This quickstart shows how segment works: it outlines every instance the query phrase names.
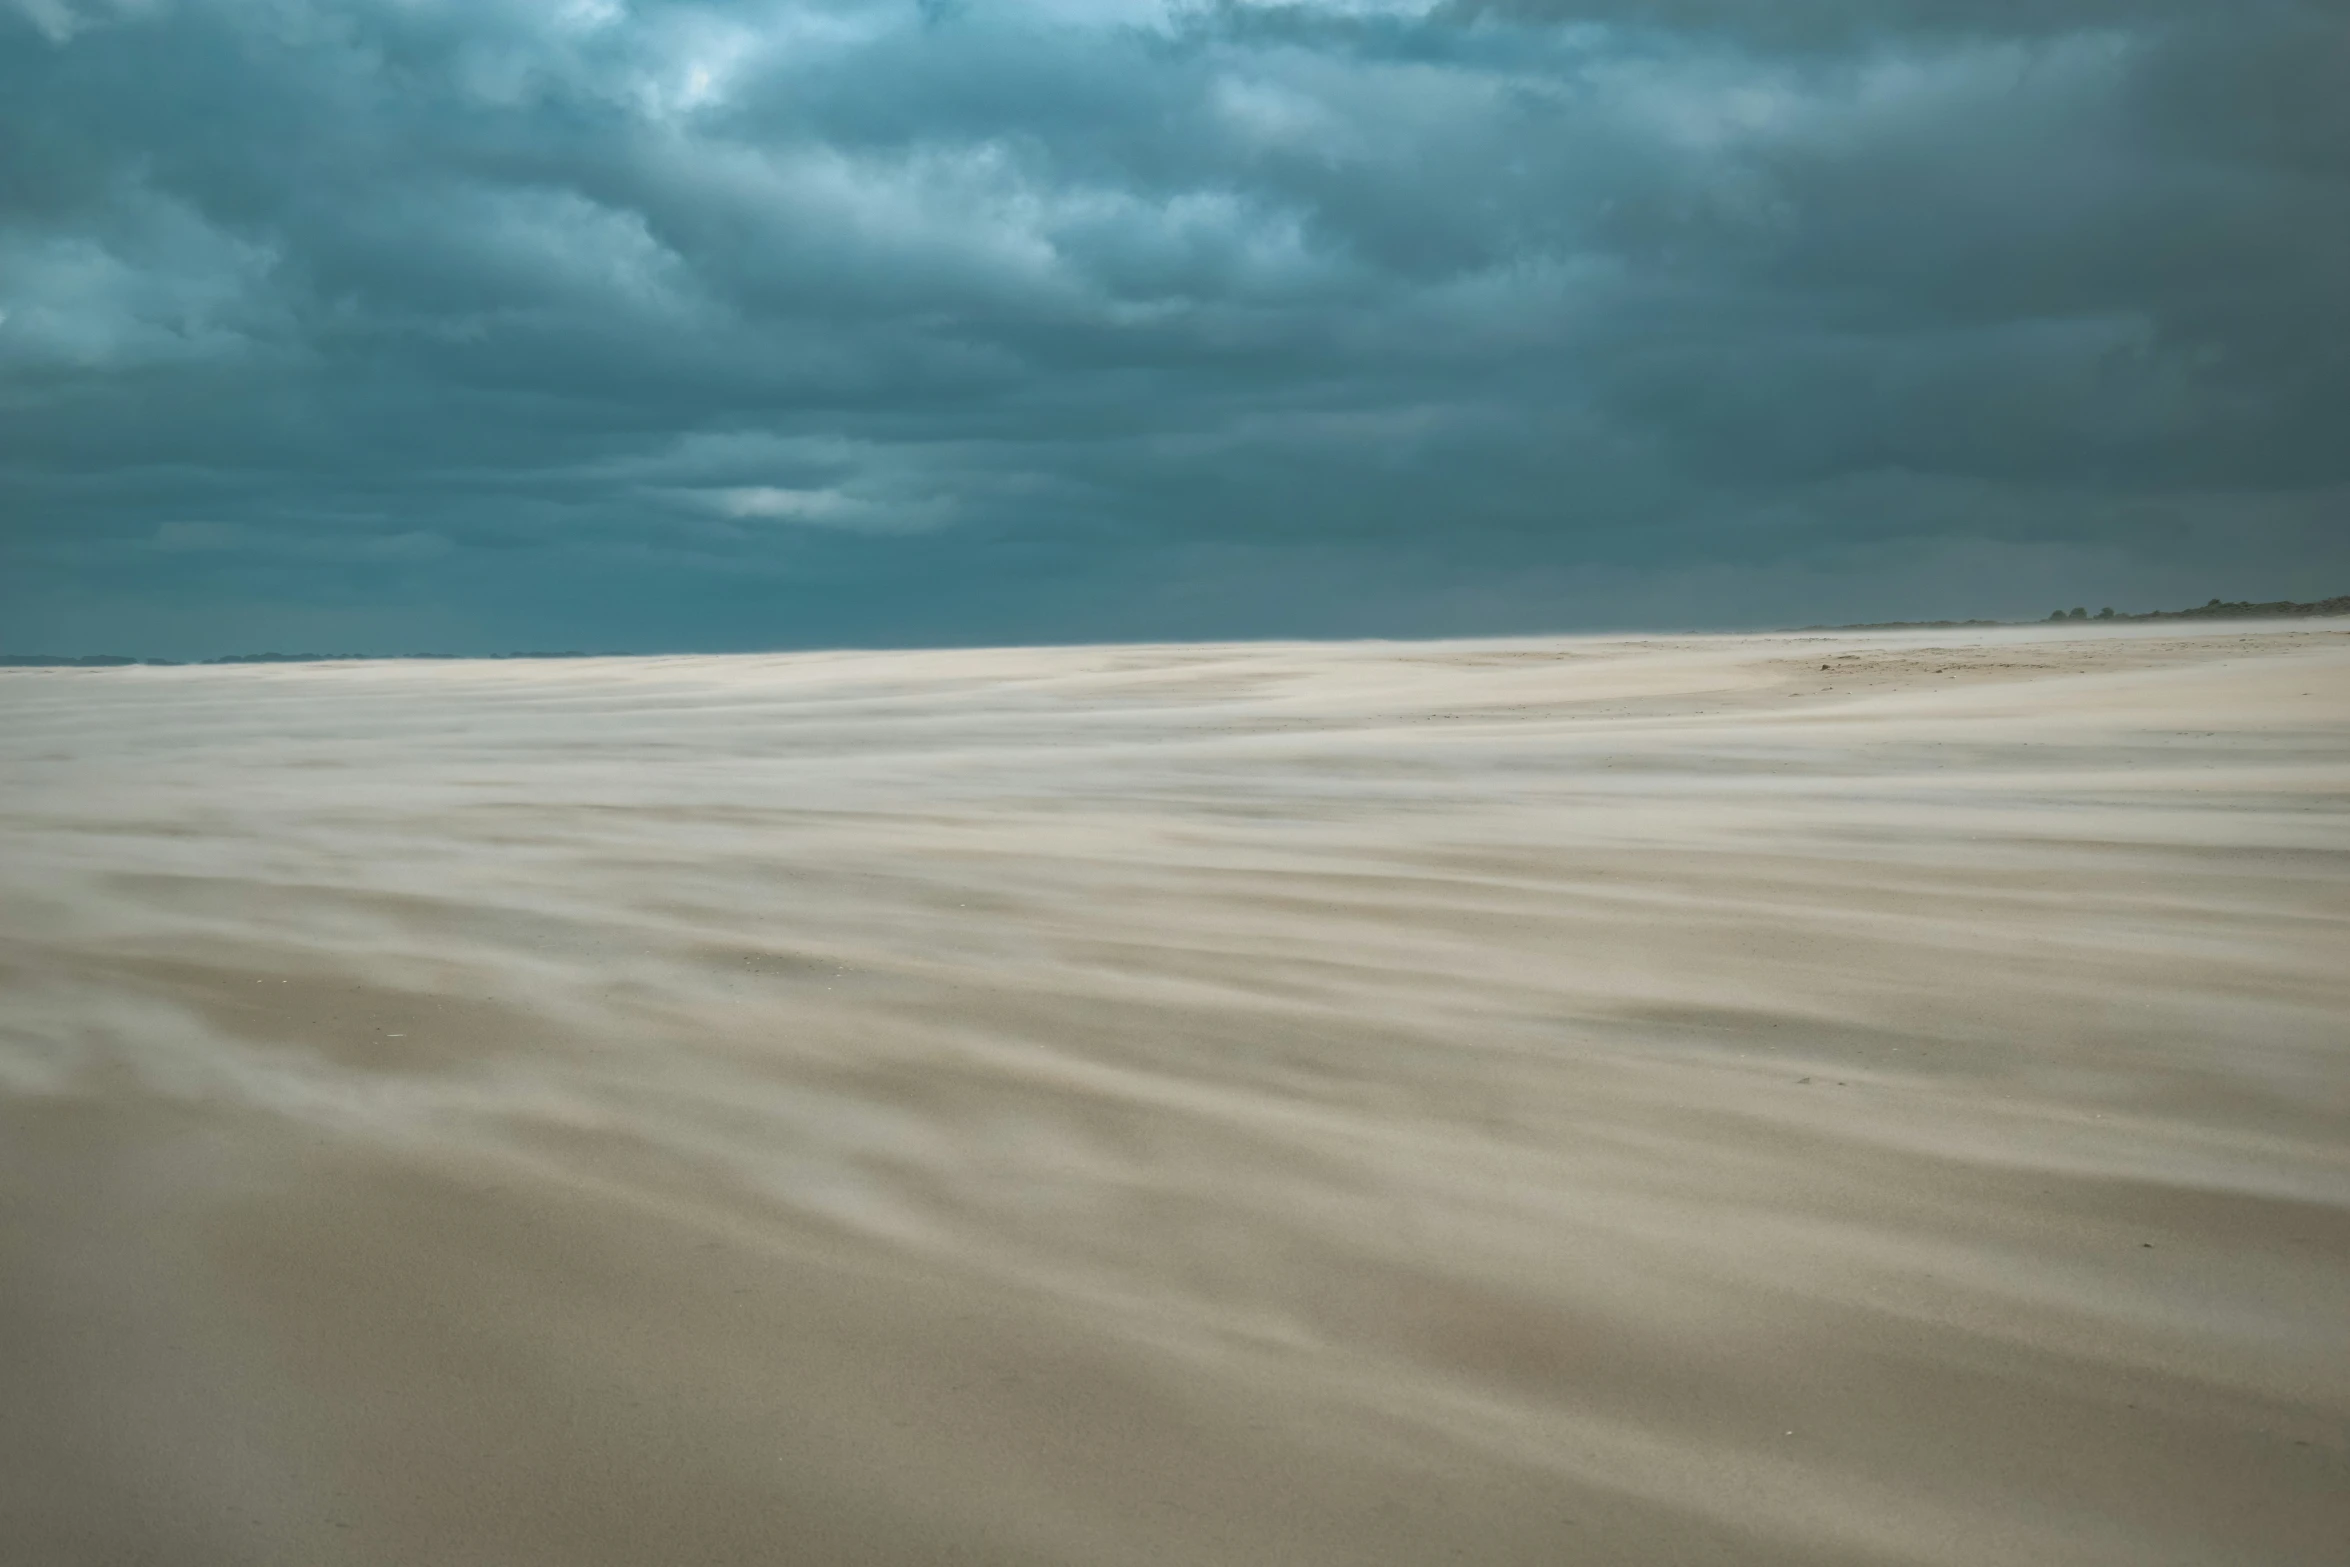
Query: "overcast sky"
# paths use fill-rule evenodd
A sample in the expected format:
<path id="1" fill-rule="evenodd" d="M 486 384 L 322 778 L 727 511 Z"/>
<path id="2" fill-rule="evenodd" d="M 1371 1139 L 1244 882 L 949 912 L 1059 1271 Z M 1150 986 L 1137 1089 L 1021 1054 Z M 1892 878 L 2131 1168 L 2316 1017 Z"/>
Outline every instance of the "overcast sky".
<path id="1" fill-rule="evenodd" d="M 2350 8 L 2336 0 L 1393 0 L 1205 6 L 1136 0 L 0 0 L 0 650 L 185 656 L 244 650 L 654 649 L 1287 635 L 1425 635 L 1986 615 L 2350 592 Z"/>

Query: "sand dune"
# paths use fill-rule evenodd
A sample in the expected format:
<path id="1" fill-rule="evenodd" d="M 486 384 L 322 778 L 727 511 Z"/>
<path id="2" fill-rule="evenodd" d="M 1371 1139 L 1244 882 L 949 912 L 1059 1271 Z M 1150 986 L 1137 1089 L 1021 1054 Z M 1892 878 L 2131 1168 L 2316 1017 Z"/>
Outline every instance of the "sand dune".
<path id="1" fill-rule="evenodd" d="M 1277 646 L 0 672 L 0 1558 L 40 1564 L 1163 1563 L 2341 1563 L 2350 1535 L 2350 630 L 2308 625 Z"/>

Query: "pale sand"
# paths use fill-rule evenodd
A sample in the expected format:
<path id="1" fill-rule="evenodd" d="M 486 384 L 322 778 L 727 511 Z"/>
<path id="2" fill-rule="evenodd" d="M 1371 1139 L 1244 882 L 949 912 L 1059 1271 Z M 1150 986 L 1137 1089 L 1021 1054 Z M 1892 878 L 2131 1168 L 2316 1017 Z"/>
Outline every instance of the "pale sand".
<path id="1" fill-rule="evenodd" d="M 2350 628 L 2283 626 L 13 672 L 0 684 L 0 1555 L 11 1564 L 1072 1563 L 2341 1564 L 2350 1542 Z"/>

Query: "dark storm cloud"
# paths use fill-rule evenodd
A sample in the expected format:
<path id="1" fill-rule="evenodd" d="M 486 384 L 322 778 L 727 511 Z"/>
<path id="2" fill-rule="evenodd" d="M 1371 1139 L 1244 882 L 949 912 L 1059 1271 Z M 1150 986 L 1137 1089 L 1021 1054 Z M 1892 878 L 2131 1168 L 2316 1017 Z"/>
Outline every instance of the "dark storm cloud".
<path id="1" fill-rule="evenodd" d="M 423 0 L 16 0 L 0 17 L 0 641 L 191 651 L 275 642 L 659 645 L 1336 631 L 1506 630 L 1659 616 L 1731 624 L 1823 614 L 2027 612 L 2084 596 L 2333 592 L 2350 564 L 2350 30 L 2334 5 L 1656 0 L 1161 9 L 1142 0 L 942 4 Z"/>

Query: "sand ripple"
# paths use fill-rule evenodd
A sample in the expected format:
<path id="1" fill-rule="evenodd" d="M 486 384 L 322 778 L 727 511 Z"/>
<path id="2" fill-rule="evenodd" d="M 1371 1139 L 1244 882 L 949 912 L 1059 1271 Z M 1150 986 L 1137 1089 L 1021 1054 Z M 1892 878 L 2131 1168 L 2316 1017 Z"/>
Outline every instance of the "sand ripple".
<path id="1" fill-rule="evenodd" d="M 2350 1516 L 2350 632 L 2314 626 L 156 669 L 0 673 L 0 1529 L 39 1563 L 2112 1563 L 2339 1563 Z"/>

